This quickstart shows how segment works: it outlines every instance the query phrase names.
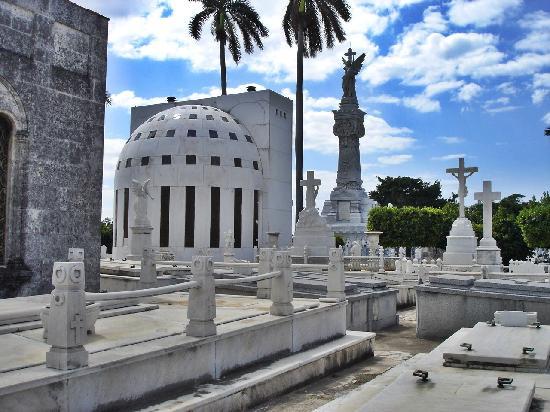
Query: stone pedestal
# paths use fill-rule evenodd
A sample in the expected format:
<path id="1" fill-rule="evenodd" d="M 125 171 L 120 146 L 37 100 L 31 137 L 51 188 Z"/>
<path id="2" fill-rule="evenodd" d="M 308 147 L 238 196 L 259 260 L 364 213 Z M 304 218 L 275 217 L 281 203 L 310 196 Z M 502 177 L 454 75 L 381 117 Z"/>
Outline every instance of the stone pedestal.
<path id="1" fill-rule="evenodd" d="M 477 241 L 470 221 L 466 218 L 458 218 L 453 222 L 450 234 L 447 237 L 447 244 L 446 251 L 443 255 L 443 265 L 473 265 L 473 262 L 476 257 Z"/>
<path id="2" fill-rule="evenodd" d="M 329 249 L 335 247 L 335 239 L 334 234 L 328 225 L 324 217 L 320 216 L 317 208 L 303 209 L 299 215 L 299 219 L 296 225 L 294 236 L 292 255 L 303 255 L 304 248 L 306 245 L 310 256 L 328 256 Z"/>
<path id="3" fill-rule="evenodd" d="M 477 264 L 486 267 L 488 272 L 502 272 L 502 264 L 501 251 L 498 247 L 496 242 L 494 238 L 483 238 L 480 240 L 480 244 L 477 250 Z"/>
<path id="4" fill-rule="evenodd" d="M 213 274 L 213 262 L 211 257 L 205 256 L 194 256 L 192 260 L 192 265 L 191 269 L 193 276 L 193 280 L 199 282 L 200 288 L 194 288 L 189 291 L 189 301 L 187 315 L 189 322 L 186 328 L 186 336 L 203 337 L 216 335 L 217 330 L 214 321 L 216 314 L 215 287 L 215 282 Z"/>
<path id="5" fill-rule="evenodd" d="M 366 232 L 365 232 L 368 249 L 368 255 L 371 256 L 375 256 L 377 250 L 378 250 L 379 245 L 379 241 L 380 235 L 384 232 L 378 231 L 368 231 Z"/>
<path id="6" fill-rule="evenodd" d="M 151 248 L 152 241 L 151 238 L 151 234 L 154 227 L 150 226 L 135 226 L 130 228 L 132 232 L 130 242 L 130 253 L 127 257 L 128 260 L 141 260 L 142 253 L 145 248 Z"/>

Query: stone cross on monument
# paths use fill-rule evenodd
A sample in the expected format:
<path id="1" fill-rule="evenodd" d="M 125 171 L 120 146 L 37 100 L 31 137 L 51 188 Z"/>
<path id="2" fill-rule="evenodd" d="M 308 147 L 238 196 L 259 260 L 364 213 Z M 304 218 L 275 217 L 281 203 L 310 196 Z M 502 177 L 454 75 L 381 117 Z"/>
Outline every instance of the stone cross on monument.
<path id="1" fill-rule="evenodd" d="M 492 181 L 483 181 L 483 191 L 474 193 L 474 199 L 483 202 L 483 238 L 488 239 L 492 238 L 492 207 L 493 201 L 501 199 L 501 192 L 492 192 Z"/>
<path id="2" fill-rule="evenodd" d="M 354 59 L 354 56 L 358 53 L 354 52 L 351 48 L 349 48 L 347 53 L 343 54 L 347 57 L 348 57 L 348 61 L 349 63 L 353 63 Z"/>
<path id="3" fill-rule="evenodd" d="M 300 185 L 307 188 L 306 195 L 306 209 L 315 209 L 315 199 L 316 199 L 321 181 L 320 179 L 314 179 L 314 171 L 307 171 L 307 179 L 301 180 Z"/>
<path id="4" fill-rule="evenodd" d="M 458 179 L 459 183 L 458 195 L 459 199 L 459 218 L 465 218 L 464 200 L 468 193 L 466 185 L 466 179 L 471 176 L 478 171 L 478 167 L 465 167 L 464 162 L 464 158 L 459 158 L 459 168 L 450 168 L 446 169 L 446 173 L 451 174 Z"/>

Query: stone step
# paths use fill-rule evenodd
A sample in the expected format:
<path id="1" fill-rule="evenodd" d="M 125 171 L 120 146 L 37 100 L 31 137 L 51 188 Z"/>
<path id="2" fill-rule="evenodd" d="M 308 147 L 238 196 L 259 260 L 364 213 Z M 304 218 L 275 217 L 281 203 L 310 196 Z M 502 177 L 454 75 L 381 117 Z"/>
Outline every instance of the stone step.
<path id="1" fill-rule="evenodd" d="M 243 410 L 267 400 L 311 380 L 325 375 L 332 371 L 342 368 L 361 359 L 373 356 L 374 333 L 367 332 L 347 331 L 347 335 L 340 338 L 313 348 L 272 362 L 268 364 L 262 363 L 247 369 L 239 374 L 232 374 L 212 383 L 204 384 L 197 387 L 192 391 L 179 396 L 175 394 L 173 398 L 141 409 L 141 412 L 166 411 L 171 412 L 194 411 L 198 412 Z"/>

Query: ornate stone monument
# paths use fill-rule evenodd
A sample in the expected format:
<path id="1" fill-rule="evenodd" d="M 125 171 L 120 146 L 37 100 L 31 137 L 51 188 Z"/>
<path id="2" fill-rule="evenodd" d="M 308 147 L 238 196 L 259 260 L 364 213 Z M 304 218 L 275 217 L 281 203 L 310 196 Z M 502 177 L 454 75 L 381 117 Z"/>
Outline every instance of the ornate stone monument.
<path id="1" fill-rule="evenodd" d="M 153 228 L 147 216 L 147 198 L 153 199 L 150 194 L 148 188 L 150 182 L 150 178 L 144 182 L 140 182 L 136 180 L 132 180 L 132 191 L 135 196 L 134 207 L 135 215 L 134 224 L 131 228 L 130 255 L 126 256 L 128 260 L 140 260 L 145 248 L 151 249 L 151 235 Z"/>
<path id="2" fill-rule="evenodd" d="M 497 245 L 496 241 L 492 236 L 492 205 L 493 201 L 501 199 L 501 193 L 492 191 L 492 181 L 483 181 L 483 192 L 478 192 L 474 193 L 474 199 L 483 202 L 483 237 L 480 241 L 477 250 L 477 263 L 483 267 L 486 267 L 488 272 L 500 272 L 502 261 L 500 250 Z"/>
<path id="3" fill-rule="evenodd" d="M 445 171 L 451 174 L 458 179 L 459 185 L 458 191 L 459 207 L 459 216 L 453 223 L 449 236 L 447 236 L 447 244 L 446 251 L 443 255 L 443 265 L 460 265 L 471 266 L 476 256 L 477 240 L 470 221 L 465 217 L 464 200 L 467 195 L 466 179 L 478 171 L 478 167 L 465 167 L 464 162 L 464 158 L 459 158 L 459 168 L 450 168 Z"/>
<path id="4" fill-rule="evenodd" d="M 335 238 L 333 232 L 327 224 L 326 219 L 320 215 L 318 210 L 315 206 L 315 201 L 321 181 L 319 179 L 315 179 L 313 171 L 307 171 L 307 179 L 301 181 L 301 185 L 306 187 L 306 208 L 299 213 L 299 218 L 294 235 L 292 255 L 302 255 L 305 246 L 307 246 L 311 256 L 328 256 L 329 249 L 335 247 Z"/>
<path id="5" fill-rule="evenodd" d="M 366 54 L 361 54 L 356 60 L 354 57 L 356 53 L 349 49 L 346 55 L 347 59 L 342 59 L 344 64 L 344 75 L 342 79 L 343 94 L 339 110 L 333 111 L 335 120 L 333 132 L 339 139 L 339 157 L 336 186 L 330 194 L 330 200 L 325 201 L 322 213 L 326 218 L 327 222 L 335 234 L 342 236 L 346 240 L 363 240 L 369 210 L 377 204 L 368 197 L 362 186 L 359 139 L 365 135 L 364 120 L 365 112 L 359 109 L 355 86 L 355 78 L 360 71 Z"/>

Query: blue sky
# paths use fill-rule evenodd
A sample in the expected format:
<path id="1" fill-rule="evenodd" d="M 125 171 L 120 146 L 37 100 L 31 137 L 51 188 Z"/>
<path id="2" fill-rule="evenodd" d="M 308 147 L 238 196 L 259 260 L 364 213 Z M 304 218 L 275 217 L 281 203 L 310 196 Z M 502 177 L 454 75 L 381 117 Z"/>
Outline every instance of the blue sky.
<path id="1" fill-rule="evenodd" d="M 368 55 L 356 86 L 361 106 L 366 112 L 366 135 L 361 142 L 364 187 L 371 191 L 376 184 L 376 176 L 409 176 L 441 181 L 445 197 L 457 191 L 457 181 L 443 172 L 458 163 L 457 157 L 466 156 L 466 165 L 477 165 L 481 171 L 470 179 L 468 203 L 473 203 L 473 193 L 482 189 L 482 180 L 493 180 L 493 188 L 505 196 L 514 193 L 539 196 L 550 187 L 550 138 L 544 136 L 544 127 L 550 125 L 550 0 L 459 0 L 437 1 L 409 0 L 349 0 L 353 15 L 352 21 L 346 24 L 347 41 L 305 63 L 305 169 L 314 170 L 323 180 L 317 207 L 327 197 L 335 182 L 338 142 L 332 134 L 332 109 L 336 109 L 341 93 L 341 56 L 349 46 Z M 187 23 L 201 6 L 182 0 L 79 0 L 75 2 L 111 18 L 107 83 L 114 100 L 106 115 L 103 216 L 112 216 L 112 183 L 116 161 L 129 132 L 129 106 L 162 101 L 171 94 L 181 99 L 219 94 L 218 48 L 207 27 L 200 42 L 196 42 L 187 34 Z M 286 1 L 251 0 L 271 32 L 263 51 L 244 56 L 239 66 L 229 65 L 228 75 L 230 92 L 243 91 L 246 85 L 253 84 L 293 97 L 295 77 L 295 50 L 286 45 L 280 27 Z"/>

